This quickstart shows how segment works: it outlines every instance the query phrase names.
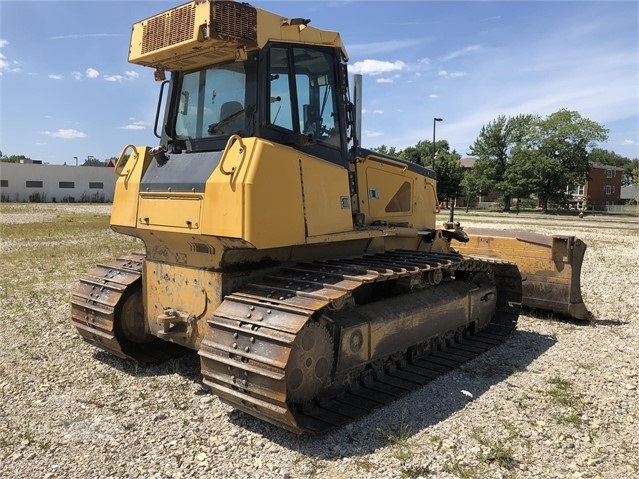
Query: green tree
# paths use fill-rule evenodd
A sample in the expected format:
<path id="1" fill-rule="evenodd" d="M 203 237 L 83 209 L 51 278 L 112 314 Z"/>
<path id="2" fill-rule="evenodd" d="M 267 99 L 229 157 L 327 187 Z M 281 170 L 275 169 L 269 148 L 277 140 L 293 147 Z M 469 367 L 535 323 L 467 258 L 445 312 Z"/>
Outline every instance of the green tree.
<path id="1" fill-rule="evenodd" d="M 482 127 L 478 137 L 470 148 L 470 154 L 479 158 L 483 162 L 478 165 L 480 168 L 488 162 L 493 164 L 492 168 L 479 169 L 478 175 L 483 176 L 480 182 L 493 184 L 498 188 L 502 187 L 505 174 L 512 160 L 511 156 L 513 148 L 525 142 L 530 134 L 533 125 L 537 118 L 532 115 L 520 115 L 508 118 L 502 115 L 495 120 Z M 504 192 L 504 210 L 508 211 L 510 207 L 510 195 Z"/>
<path id="2" fill-rule="evenodd" d="M 464 189 L 462 182 L 464 175 L 464 170 L 460 163 L 461 155 L 454 151 L 452 152 L 445 151 L 437 154 L 435 165 L 435 169 L 437 173 L 437 190 L 439 199 L 447 202 L 452 201 L 456 198 L 464 195 Z M 446 142 L 446 147 L 449 145 Z"/>
<path id="3" fill-rule="evenodd" d="M 104 162 L 93 157 L 87 158 L 82 165 L 83 166 L 105 166 Z"/>
<path id="4" fill-rule="evenodd" d="M 608 131 L 596 122 L 582 117 L 578 112 L 562 109 L 537 122 L 531 137 L 531 141 L 528 147 L 537 151 L 535 161 L 537 174 L 542 180 L 536 192 L 542 204 L 543 211 L 547 213 L 549 201 L 562 202 L 566 185 L 583 183 L 591 168 L 589 161 L 589 151 L 599 142 L 607 141 Z"/>
<path id="5" fill-rule="evenodd" d="M 381 146 L 373 148 L 370 150 L 375 151 L 379 153 L 391 156 L 398 156 L 398 152 L 394 146 L 392 147 L 387 147 L 386 145 L 382 144 Z"/>
<path id="6" fill-rule="evenodd" d="M 421 152 L 414 146 L 411 146 L 406 148 L 400 152 L 399 157 L 407 161 L 411 161 L 412 162 L 420 165 L 424 165 Z"/>
<path id="7" fill-rule="evenodd" d="M 0 161 L 2 162 L 11 163 L 17 163 L 24 162 L 29 163 L 33 160 L 32 159 L 23 155 L 11 155 L 9 156 L 5 155 L 0 157 Z"/>
<path id="8" fill-rule="evenodd" d="M 519 212 L 519 207 L 522 199 L 527 198 L 542 188 L 544 175 L 549 174 L 556 165 L 554 162 L 546 162 L 546 159 L 536 150 L 528 148 L 522 145 L 513 149 L 512 154 L 512 161 L 501 183 L 502 190 L 504 194 L 517 199 L 517 212 Z"/>
<path id="9" fill-rule="evenodd" d="M 497 167 L 494 163 L 488 160 L 477 159 L 472 168 L 465 170 L 461 184 L 463 190 L 467 200 L 466 212 L 469 206 L 479 195 L 488 195 L 491 191 L 495 189 L 495 182 L 491 179 L 495 176 L 494 172 L 487 171 Z"/>

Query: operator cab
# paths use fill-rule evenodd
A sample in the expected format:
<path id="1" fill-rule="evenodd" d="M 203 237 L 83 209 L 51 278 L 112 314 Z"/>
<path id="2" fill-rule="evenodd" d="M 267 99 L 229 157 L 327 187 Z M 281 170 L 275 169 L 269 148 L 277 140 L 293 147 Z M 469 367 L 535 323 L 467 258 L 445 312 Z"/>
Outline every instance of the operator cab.
<path id="1" fill-rule="evenodd" d="M 333 47 L 269 42 L 262 49 L 247 54 L 245 59 L 223 63 L 191 71 L 173 71 L 171 78 L 163 132 L 160 140 L 170 153 L 213 152 L 223 151 L 231 134 L 246 137 L 259 137 L 301 150 L 308 154 L 346 166 L 349 139 L 348 131 L 352 130 L 352 122 L 347 121 L 348 88 L 346 71 L 340 48 Z"/>

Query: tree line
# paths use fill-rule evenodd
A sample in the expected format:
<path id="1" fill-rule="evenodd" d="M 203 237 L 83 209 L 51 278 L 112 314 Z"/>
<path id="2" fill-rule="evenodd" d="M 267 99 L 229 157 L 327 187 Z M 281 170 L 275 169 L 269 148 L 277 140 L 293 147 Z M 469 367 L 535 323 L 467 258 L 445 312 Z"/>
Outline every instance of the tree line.
<path id="1" fill-rule="evenodd" d="M 33 161 L 31 158 L 24 155 L 3 155 L 0 150 L 0 162 L 9 163 L 32 163 Z M 103 167 L 109 164 L 110 160 L 114 165 L 118 158 L 116 157 L 112 157 L 105 160 L 100 160 L 94 157 L 88 157 L 80 166 L 99 166 Z M 66 165 L 67 163 L 63 163 Z"/>
<path id="2" fill-rule="evenodd" d="M 500 193 L 503 200 L 504 210 L 508 211 L 514 198 L 521 199 L 536 195 L 545 213 L 550 204 L 563 205 L 566 199 L 566 187 L 580 185 L 588 178 L 592 163 L 620 167 L 624 170 L 622 185 L 639 184 L 639 159 L 632 160 L 607 150 L 596 147 L 597 143 L 608 141 L 608 130 L 599 124 L 581 116 L 578 112 L 562 109 L 545 117 L 523 114 L 512 117 L 500 116 L 482 127 L 468 154 L 476 158 L 473 168 L 465 169 L 460 163 L 461 155 L 450 148 L 447 140 L 440 140 L 433 143 L 427 140 L 420 141 L 415 145 L 402 150 L 383 145 L 373 150 L 430 167 L 435 150 L 435 169 L 438 175 L 438 193 L 441 199 L 447 202 L 465 196 L 469 201 L 493 191 Z"/>

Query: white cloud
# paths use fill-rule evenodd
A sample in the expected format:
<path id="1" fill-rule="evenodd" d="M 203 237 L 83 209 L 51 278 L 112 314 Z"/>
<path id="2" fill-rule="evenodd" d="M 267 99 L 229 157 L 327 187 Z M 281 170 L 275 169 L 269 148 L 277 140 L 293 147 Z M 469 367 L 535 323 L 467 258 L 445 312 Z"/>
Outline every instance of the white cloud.
<path id="1" fill-rule="evenodd" d="M 72 77 L 76 80 L 81 80 L 82 78 L 82 73 L 77 71 L 72 71 L 74 72 L 71 72 Z"/>
<path id="2" fill-rule="evenodd" d="M 427 97 L 433 99 L 438 99 L 439 97 L 439 95 L 435 94 L 431 94 Z"/>
<path id="3" fill-rule="evenodd" d="M 121 128 L 121 129 L 130 130 L 141 130 L 145 129 L 152 124 L 148 123 L 150 122 L 142 121 L 132 121 L 132 122 L 122 127 Z M 133 120 L 133 117 L 128 119 Z"/>
<path id="4" fill-rule="evenodd" d="M 350 73 L 361 74 L 377 75 L 385 73 L 404 70 L 408 66 L 403 62 L 398 60 L 394 62 L 366 59 L 366 60 L 355 62 L 350 69 Z"/>
<path id="5" fill-rule="evenodd" d="M 378 109 L 377 109 L 372 112 L 375 114 L 383 114 L 384 112 L 384 110 Z"/>
<path id="6" fill-rule="evenodd" d="M 88 137 L 85 133 L 74 129 L 59 129 L 54 132 L 48 131 L 44 131 L 40 133 L 42 134 L 63 139 L 75 139 Z"/>
<path id="7" fill-rule="evenodd" d="M 363 133 L 367 138 L 373 138 L 383 136 L 383 133 L 369 130 L 364 130 Z"/>
<path id="8" fill-rule="evenodd" d="M 120 82 L 128 80 L 132 80 L 138 78 L 139 78 L 139 74 L 137 72 L 133 71 L 127 71 L 122 75 L 104 75 L 103 77 L 106 81 L 115 82 Z"/>
<path id="9" fill-rule="evenodd" d="M 22 71 L 19 66 L 18 62 L 9 62 L 4 55 L 0 52 L 0 76 L 2 76 L 4 71 L 15 73 Z M 10 43 L 6 40 L 0 39 L 0 49 L 6 46 Z"/>
<path id="10" fill-rule="evenodd" d="M 446 55 L 441 59 L 443 62 L 448 61 L 467 54 L 481 51 L 481 45 L 470 45 L 470 46 L 457 50 Z"/>
<path id="11" fill-rule="evenodd" d="M 458 72 L 449 72 L 445 70 L 440 70 L 438 73 L 439 76 L 445 78 L 458 78 L 466 76 L 466 72 L 456 71 Z"/>
<path id="12" fill-rule="evenodd" d="M 55 80 L 60 80 L 64 78 L 64 76 L 59 74 L 50 74 L 49 73 L 48 78 Z"/>
<path id="13" fill-rule="evenodd" d="M 621 143 L 625 146 L 631 146 L 636 144 L 637 142 L 633 140 L 629 139 L 626 139 Z"/>
<path id="14" fill-rule="evenodd" d="M 93 68 L 89 68 L 85 70 L 86 77 L 92 79 L 98 78 L 100 74 L 98 73 L 100 72 Z"/>

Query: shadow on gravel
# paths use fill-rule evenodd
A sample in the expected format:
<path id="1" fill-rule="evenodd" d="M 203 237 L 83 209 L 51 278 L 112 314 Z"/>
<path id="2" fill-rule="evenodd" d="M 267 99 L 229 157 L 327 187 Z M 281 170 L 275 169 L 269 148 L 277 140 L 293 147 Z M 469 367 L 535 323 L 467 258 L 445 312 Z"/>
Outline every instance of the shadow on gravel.
<path id="1" fill-rule="evenodd" d="M 479 397 L 493 386 L 504 381 L 514 373 L 526 370 L 529 364 L 557 343 L 553 337 L 526 331 L 516 331 L 507 342 L 494 348 L 456 369 L 435 379 L 421 388 L 347 425 L 336 429 L 323 436 L 300 435 L 284 432 L 280 429 L 239 411 L 229 413 L 229 420 L 240 427 L 250 430 L 282 446 L 314 458 L 331 460 L 342 457 L 353 457 L 369 454 L 382 447 L 401 441 L 408 440 L 415 434 L 446 419 L 463 408 L 470 402 Z"/>
<path id="2" fill-rule="evenodd" d="M 245 429 L 287 448 L 313 458 L 330 460 L 342 457 L 356 457 L 372 453 L 381 447 L 408 440 L 415 434 L 448 418 L 494 386 L 508 379 L 513 373 L 526 370 L 531 363 L 554 345 L 556 341 L 553 337 L 533 332 L 516 330 L 507 342 L 495 347 L 458 368 L 434 379 L 429 383 L 392 403 L 382 407 L 351 423 L 320 436 L 306 434 L 296 435 L 237 410 L 230 411 L 227 420 L 238 427 Z M 102 351 L 93 354 L 96 359 L 127 374 L 141 378 L 173 374 L 178 374 L 202 386 L 194 395 L 209 394 L 201 379 L 199 357 L 195 351 L 188 350 L 184 355 L 158 363 L 140 366 Z"/>
<path id="3" fill-rule="evenodd" d="M 628 321 L 621 320 L 605 319 L 599 319 L 594 321 L 595 325 L 598 326 L 625 326 L 631 323 Z"/>
<path id="4" fill-rule="evenodd" d="M 98 350 L 94 353 L 94 358 L 99 361 L 131 376 L 140 377 L 151 377 L 175 374 L 191 379 L 195 382 L 201 383 L 201 378 L 199 357 L 196 351 L 185 348 L 180 348 L 175 350 L 175 356 L 160 362 L 145 364 L 136 364 L 131 361 L 120 358 L 110 353 L 104 351 Z"/>

